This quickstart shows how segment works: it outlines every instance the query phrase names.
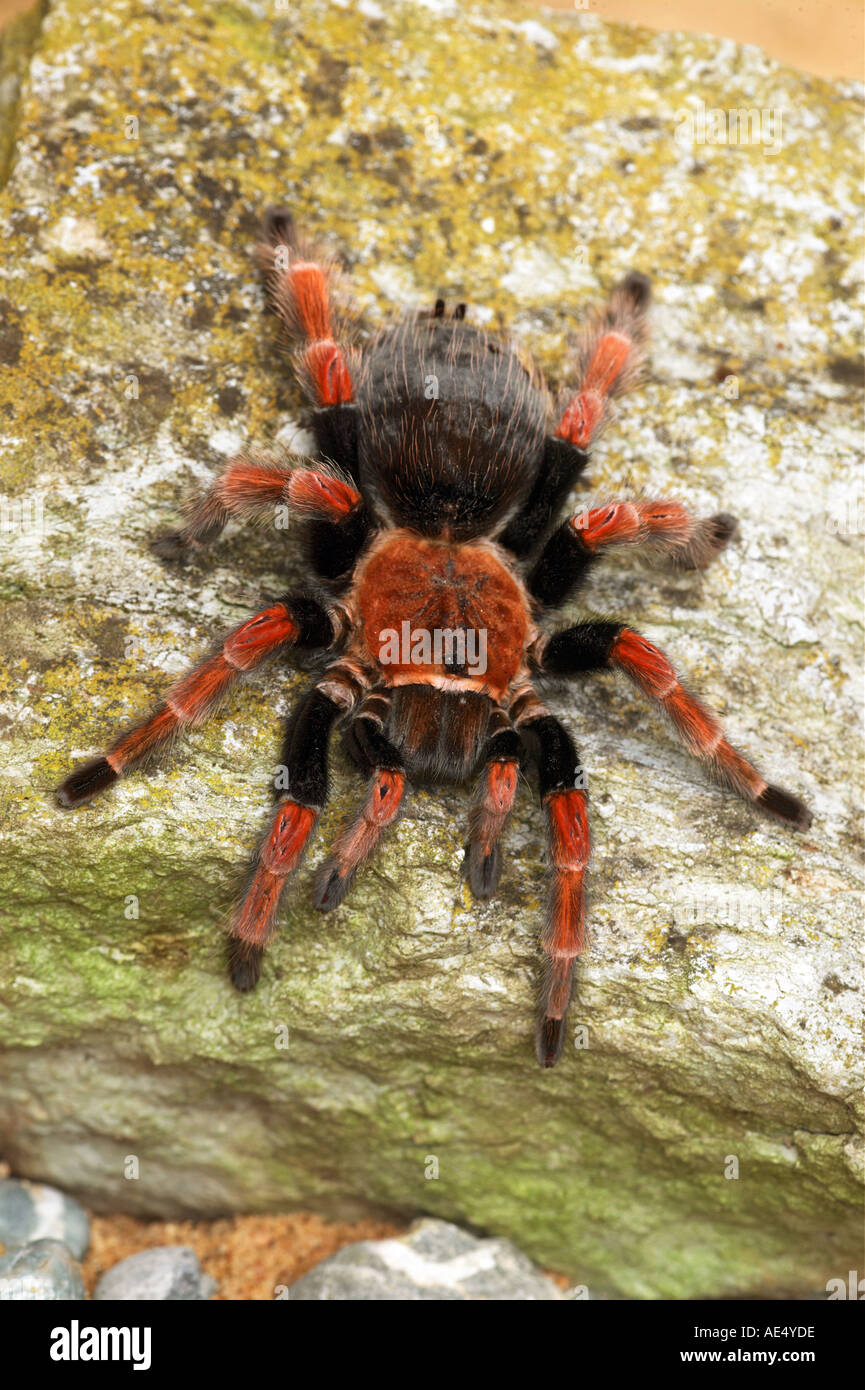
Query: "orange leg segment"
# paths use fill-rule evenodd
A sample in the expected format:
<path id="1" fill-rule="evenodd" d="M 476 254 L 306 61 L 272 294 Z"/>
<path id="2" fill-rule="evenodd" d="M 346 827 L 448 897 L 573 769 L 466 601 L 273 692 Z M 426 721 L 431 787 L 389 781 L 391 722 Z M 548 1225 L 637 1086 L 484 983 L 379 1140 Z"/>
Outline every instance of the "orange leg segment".
<path id="1" fill-rule="evenodd" d="M 78 768 L 64 781 L 57 793 L 61 805 L 71 807 L 85 802 L 148 759 L 172 740 L 186 727 L 199 723 L 209 715 L 240 676 L 258 665 L 281 647 L 297 641 L 299 629 L 287 606 L 279 602 L 242 624 L 225 641 L 220 652 L 204 661 L 177 684 L 149 718 L 122 735 L 104 755 Z"/>
<path id="2" fill-rule="evenodd" d="M 541 998 L 541 1012 L 537 1034 L 537 1055 L 542 1067 L 552 1067 L 560 1057 L 564 1042 L 566 1016 L 572 992 L 575 962 L 585 945 L 585 874 L 590 854 L 590 844 L 586 793 L 579 789 L 550 792 L 545 798 L 552 874 L 545 927 L 541 939 L 541 945 L 548 958 Z"/>
<path id="3" fill-rule="evenodd" d="M 316 894 L 316 906 L 323 911 L 329 911 L 339 905 L 345 898 L 353 883 L 357 870 L 373 854 L 386 830 L 395 822 L 400 811 L 405 789 L 405 776 L 401 771 L 379 768 L 372 777 L 364 806 L 356 817 L 344 827 L 335 841 L 328 857 L 317 875 Z"/>
<path id="4" fill-rule="evenodd" d="M 473 802 L 469 817 L 469 834 L 465 865 L 472 890 L 476 897 L 486 898 L 492 895 L 498 882 L 501 866 L 501 852 L 498 843 L 512 807 L 516 792 L 519 766 L 517 759 L 500 759 L 487 764 Z"/>
<path id="5" fill-rule="evenodd" d="M 667 714 L 688 749 L 708 765 L 720 780 L 746 799 L 778 818 L 805 830 L 811 822 L 811 814 L 800 800 L 782 789 L 767 783 L 760 773 L 725 739 L 720 721 L 712 711 L 682 686 L 670 662 L 663 652 L 633 630 L 624 627 L 612 647 L 609 660 L 611 665 L 625 672 L 643 692 Z"/>

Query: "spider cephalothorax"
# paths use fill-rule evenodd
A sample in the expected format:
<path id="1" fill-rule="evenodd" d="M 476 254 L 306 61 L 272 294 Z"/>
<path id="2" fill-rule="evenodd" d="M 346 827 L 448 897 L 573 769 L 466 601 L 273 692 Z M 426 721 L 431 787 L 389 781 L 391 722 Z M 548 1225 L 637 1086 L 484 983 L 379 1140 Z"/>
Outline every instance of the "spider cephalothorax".
<path id="1" fill-rule="evenodd" d="M 726 741 L 717 717 L 682 686 L 665 654 L 624 624 L 592 618 L 549 635 L 537 624 L 577 590 L 608 545 L 652 545 L 681 567 L 702 569 L 729 542 L 735 523 L 725 514 L 697 521 L 675 501 L 612 501 L 561 521 L 559 514 L 616 394 L 633 384 L 642 360 L 649 286 L 642 274 L 628 274 L 583 330 L 577 364 L 578 384 L 548 433 L 549 403 L 542 382 L 516 352 L 466 323 L 462 304 L 448 317 L 440 299 L 431 313 L 384 330 L 359 353 L 339 346 L 332 327 L 332 265 L 299 247 L 288 215 L 274 212 L 267 219 L 261 258 L 271 303 L 297 344 L 298 367 L 314 403 L 310 418 L 322 463 L 257 456 L 233 459 L 190 513 L 185 527 L 154 545 L 161 557 L 174 558 L 216 537 L 232 515 L 264 519 L 286 504 L 302 519 L 315 590 L 289 594 L 231 632 L 218 650 L 180 681 L 150 717 L 118 738 L 106 754 L 72 772 L 59 791 L 62 804 L 76 806 L 141 764 L 186 727 L 204 719 L 238 678 L 275 653 L 297 648 L 321 653 L 326 663 L 289 721 L 272 817 L 230 927 L 229 968 L 237 989 L 255 987 L 288 878 L 298 867 L 327 797 L 329 736 L 341 723 L 348 751 L 369 778 L 365 804 L 339 835 L 317 876 L 316 905 L 326 911 L 342 902 L 360 868 L 398 815 L 408 782 L 478 779 L 470 815 L 465 866 L 474 894 L 489 897 L 499 880 L 499 841 L 514 799 L 520 767 L 534 768 L 549 830 L 550 890 L 541 944 L 547 957 L 537 1033 L 538 1061 L 551 1067 L 561 1054 L 576 959 L 584 947 L 585 877 L 589 854 L 586 778 L 570 735 L 544 705 L 531 681 L 542 674 L 571 677 L 618 668 L 667 715 L 689 749 L 735 792 L 792 826 L 805 828 L 811 817 L 801 801 L 772 785 Z"/>

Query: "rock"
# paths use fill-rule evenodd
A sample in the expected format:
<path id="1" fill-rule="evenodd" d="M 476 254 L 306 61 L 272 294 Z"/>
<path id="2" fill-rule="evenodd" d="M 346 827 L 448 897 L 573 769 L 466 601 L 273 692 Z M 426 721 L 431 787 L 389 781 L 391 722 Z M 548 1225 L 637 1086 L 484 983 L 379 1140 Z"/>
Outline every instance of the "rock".
<path id="1" fill-rule="evenodd" d="M 85 1290 L 80 1268 L 65 1245 L 53 1239 L 40 1239 L 26 1245 L 13 1248 L 0 1256 L 0 1301 L 52 1301 L 81 1300 L 85 1298 Z"/>
<path id="2" fill-rule="evenodd" d="M 13 114 L 17 138 L 0 208 L 0 427 L 4 452 L 2 681 L 6 782 L 2 851 L 0 1147 L 17 1173 L 56 1183 L 96 1208 L 164 1218 L 312 1206 L 331 1216 L 427 1214 L 511 1240 L 533 1260 L 606 1297 L 811 1296 L 861 1256 L 858 781 L 861 606 L 859 175 L 860 88 L 805 76 L 722 39 L 646 31 L 504 5 L 367 7 L 302 0 L 288 8 L 189 0 L 168 24 L 151 0 L 106 0 L 97 25 L 85 0 L 47 6 Z M 531 1045 L 545 879 L 543 819 L 527 785 L 507 834 L 499 895 L 477 904 L 460 878 L 468 792 L 419 792 L 344 906 L 325 920 L 312 907 L 312 875 L 362 785 L 336 743 L 330 804 L 255 994 L 240 999 L 225 981 L 221 928 L 265 818 L 284 717 L 309 675 L 274 665 L 160 765 L 75 814 L 58 811 L 51 792 L 64 773 L 152 703 L 213 638 L 304 576 L 293 534 L 238 529 L 179 568 L 152 555 L 149 541 L 177 526 L 182 505 L 237 448 L 300 440 L 301 400 L 264 307 L 250 252 L 261 210 L 278 202 L 346 257 L 367 327 L 440 294 L 521 338 L 557 388 L 567 379 L 567 343 L 587 302 L 633 266 L 655 277 L 653 370 L 596 448 L 579 505 L 631 489 L 738 516 L 740 537 L 707 574 L 674 574 L 621 552 L 596 571 L 585 606 L 640 626 L 722 713 L 731 739 L 815 810 L 811 832 L 797 837 L 715 788 L 635 693 L 609 676 L 549 690 L 548 703 L 571 727 L 589 772 L 594 859 L 590 882 L 591 952 L 582 964 L 567 1053 L 554 1072 L 539 1072 Z M 60 265 L 51 233 L 63 218 L 94 224 L 113 258 Z"/>
<path id="3" fill-rule="evenodd" d="M 342 1301 L 517 1301 L 558 1300 L 564 1296 L 553 1282 L 541 1273 L 506 1239 L 478 1239 L 445 1221 L 426 1219 L 415 1224 L 407 1235 L 399 1239 L 360 1242 L 344 1248 L 295 1282 L 287 1293 L 291 1301 L 337 1300 Z"/>
<path id="4" fill-rule="evenodd" d="M 76 1259 L 82 1259 L 89 1246 L 90 1235 L 88 1215 L 79 1203 L 56 1189 L 45 1185 L 12 1179 L 0 1180 L 0 1246 L 14 1246 L 45 1239 L 62 1242 Z"/>
<path id="5" fill-rule="evenodd" d="M 131 1301 L 138 1300 L 161 1301 L 189 1301 L 209 1299 L 216 1290 L 216 1283 L 210 1276 L 202 1273 L 196 1254 L 191 1248 L 180 1246 L 164 1246 L 144 1250 L 121 1261 L 101 1276 L 96 1285 L 93 1296 L 96 1301 Z"/>
<path id="6" fill-rule="evenodd" d="M 91 219 L 80 219 L 65 215 L 45 233 L 45 243 L 59 264 L 69 266 L 110 260 L 112 253 L 110 245 L 100 233 L 97 224 Z"/>

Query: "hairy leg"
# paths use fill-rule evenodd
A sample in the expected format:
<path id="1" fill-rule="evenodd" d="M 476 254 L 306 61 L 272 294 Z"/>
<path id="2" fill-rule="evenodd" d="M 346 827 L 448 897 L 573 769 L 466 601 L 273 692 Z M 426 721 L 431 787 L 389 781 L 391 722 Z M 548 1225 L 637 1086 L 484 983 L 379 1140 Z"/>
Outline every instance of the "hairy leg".
<path id="1" fill-rule="evenodd" d="M 569 675 L 609 668 L 621 670 L 667 715 L 686 747 L 706 764 L 717 779 L 762 810 L 798 829 L 805 829 L 811 824 L 811 813 L 797 797 L 765 781 L 760 772 L 726 741 L 718 716 L 683 686 L 666 655 L 641 635 L 624 625 L 596 620 L 582 623 L 551 636 L 538 652 L 539 669 L 552 674 Z"/>
<path id="2" fill-rule="evenodd" d="M 316 889 L 316 906 L 322 911 L 330 911 L 344 901 L 354 882 L 357 871 L 374 853 L 387 829 L 395 822 L 400 812 L 406 788 L 405 770 L 400 754 L 385 736 L 383 730 L 390 703 L 390 693 L 385 690 L 375 690 L 367 695 L 351 727 L 352 754 L 366 769 L 370 777 L 365 803 L 358 813 L 342 828 L 317 876 Z"/>
<path id="3" fill-rule="evenodd" d="M 495 890 L 501 873 L 501 855 L 499 841 L 511 810 L 516 792 L 522 746 L 521 739 L 504 710 L 496 708 L 491 719 L 492 729 L 483 756 L 484 770 L 476 788 L 469 816 L 469 832 L 464 865 L 472 890 L 476 897 L 489 898 Z"/>
<path id="4" fill-rule="evenodd" d="M 339 702 L 317 687 L 311 691 L 291 719 L 286 734 L 277 786 L 282 787 L 272 819 L 256 854 L 245 891 L 231 918 L 228 951 L 229 974 L 234 986 L 243 993 L 252 989 L 258 981 L 265 949 L 274 932 L 281 899 L 291 875 L 297 870 L 328 795 L 328 747 L 332 726 L 343 710 Z"/>
<path id="5" fill-rule="evenodd" d="M 645 355 L 648 328 L 645 315 L 650 299 L 650 281 L 638 272 L 630 272 L 612 291 L 608 303 L 594 312 L 582 331 L 578 351 L 578 386 L 562 414 L 555 434 L 583 450 L 587 449 L 607 419 L 612 397 L 632 388 L 637 384 Z"/>
<path id="6" fill-rule="evenodd" d="M 335 343 L 335 338 L 346 333 L 349 323 L 343 312 L 338 329 L 333 326 L 332 294 L 337 268 L 332 258 L 320 256 L 313 247 L 302 245 L 288 211 L 273 208 L 265 217 L 258 257 L 270 306 L 280 320 L 289 341 L 294 347 L 297 372 L 313 404 L 308 422 L 314 432 L 320 456 L 333 462 L 356 481 L 358 477 L 358 411 L 354 402 L 349 349 Z"/>
<path id="7" fill-rule="evenodd" d="M 549 539 L 528 579 L 528 588 L 533 597 L 546 606 L 557 606 L 581 586 L 593 566 L 609 547 L 622 545 L 650 547 L 684 569 L 706 568 L 724 548 L 735 533 L 735 519 L 723 512 L 704 520 L 697 519 L 680 503 L 668 500 L 654 501 L 614 501 L 574 515 L 557 529 Z"/>
<path id="8" fill-rule="evenodd" d="M 312 648 L 328 646 L 334 639 L 336 618 L 314 600 L 301 595 L 290 595 L 247 621 L 228 636 L 218 651 L 184 676 L 148 718 L 119 737 L 104 755 L 75 769 L 56 792 L 61 806 L 72 807 L 83 803 L 153 757 L 186 728 L 205 721 L 236 682 L 278 650 L 287 647 Z"/>
<path id="9" fill-rule="evenodd" d="M 258 523 L 275 520 L 276 507 L 287 504 L 289 486 L 294 470 L 291 466 L 266 455 L 237 456 L 229 461 L 210 487 L 189 509 L 184 527 L 153 540 L 151 548 L 162 559 L 179 559 L 216 539 L 232 517 L 248 519 Z"/>
<path id="10" fill-rule="evenodd" d="M 516 720 L 537 764 L 540 794 L 546 815 L 550 865 L 550 883 L 541 946 L 547 958 L 542 986 L 535 1049 L 541 1067 L 555 1066 L 565 1045 L 567 1013 L 573 988 L 576 960 L 586 944 L 585 913 L 585 875 L 590 855 L 586 777 L 574 745 L 565 728 L 538 703 L 525 705 L 526 718 Z"/>
<path id="11" fill-rule="evenodd" d="M 297 371 L 317 407 L 338 407 L 352 402 L 354 391 L 345 352 L 335 339 L 332 305 L 332 289 L 337 267 L 332 259 L 319 254 L 313 247 L 301 245 L 290 215 L 280 210 L 271 212 L 265 220 L 264 235 L 258 249 L 258 258 L 264 274 L 268 298 L 290 339 L 297 345 Z"/>
<path id="12" fill-rule="evenodd" d="M 593 311 L 581 332 L 577 352 L 577 389 L 559 406 L 562 412 L 554 437 L 548 438 L 535 482 L 524 505 L 500 537 L 502 545 L 516 555 L 525 556 L 535 548 L 553 523 L 574 483 L 587 466 L 589 447 L 608 417 L 612 397 L 635 386 L 640 376 L 648 333 L 645 315 L 650 297 L 650 285 L 646 276 L 633 271 L 614 288 L 607 304 Z"/>
<path id="13" fill-rule="evenodd" d="M 361 495 L 349 480 L 324 467 L 293 467 L 266 456 L 240 457 L 231 461 L 208 490 L 191 508 L 184 528 L 157 539 L 151 547 L 162 559 L 179 559 L 216 538 L 232 517 L 243 517 L 258 522 L 275 520 L 277 506 L 289 507 L 293 513 L 311 524 L 306 546 L 316 572 L 329 579 L 350 572 L 368 536 L 369 520 Z"/>
<path id="14" fill-rule="evenodd" d="M 322 911 L 330 911 L 342 903 L 353 885 L 357 871 L 376 851 L 385 832 L 397 820 L 405 790 L 405 777 L 404 772 L 380 768 L 374 774 L 369 784 L 365 803 L 359 812 L 341 831 L 334 842 L 328 857 L 317 875 L 315 905 Z"/>

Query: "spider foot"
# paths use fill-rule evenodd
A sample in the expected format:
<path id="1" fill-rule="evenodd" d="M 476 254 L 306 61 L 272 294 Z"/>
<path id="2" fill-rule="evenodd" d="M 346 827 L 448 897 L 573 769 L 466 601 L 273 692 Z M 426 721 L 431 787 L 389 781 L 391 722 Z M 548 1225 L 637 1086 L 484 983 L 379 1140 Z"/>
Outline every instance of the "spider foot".
<path id="1" fill-rule="evenodd" d="M 631 302 L 634 311 L 643 312 L 647 309 L 651 298 L 651 279 L 645 274 L 638 271 L 630 271 L 625 276 L 618 287 Z"/>
<path id="2" fill-rule="evenodd" d="M 264 951 L 262 947 L 237 937 L 230 937 L 227 954 L 230 979 L 235 988 L 242 993 L 251 992 L 260 980 Z"/>
<path id="3" fill-rule="evenodd" d="M 812 813 L 800 799 L 776 786 L 768 784 L 756 799 L 756 805 L 774 817 L 800 830 L 807 830 L 813 821 Z"/>
<path id="4" fill-rule="evenodd" d="M 699 570 L 707 568 L 736 535 L 738 531 L 738 523 L 735 517 L 727 513 L 719 513 L 696 524 L 695 532 L 689 543 L 673 555 L 674 564 L 679 568 L 685 570 Z"/>
<path id="5" fill-rule="evenodd" d="M 476 842 L 472 842 L 466 849 L 463 865 L 463 873 L 467 877 L 474 896 L 481 899 L 491 898 L 498 885 L 502 868 L 501 852 L 498 844 L 494 844 L 488 853 L 484 853 L 482 846 Z"/>
<path id="6" fill-rule="evenodd" d="M 325 862 L 317 875 L 314 898 L 315 907 L 321 912 L 329 912 L 339 906 L 346 898 L 353 884 L 355 876 L 354 869 L 347 872 L 340 872 L 343 867 L 338 860 L 330 859 Z"/>
<path id="7" fill-rule="evenodd" d="M 294 219 L 287 209 L 279 207 L 271 207 L 266 210 L 263 220 L 263 232 L 266 239 L 273 244 L 284 243 L 292 246 L 296 240 Z"/>
<path id="8" fill-rule="evenodd" d="M 193 548 L 182 531 L 174 531 L 155 538 L 150 543 L 150 551 L 160 559 L 170 561 L 186 562 L 190 559 L 193 552 Z"/>
<path id="9" fill-rule="evenodd" d="M 542 1068 L 550 1068 L 556 1065 L 562 1054 L 566 1035 L 566 1018 L 545 1017 L 539 1021 L 536 1037 L 536 1051 L 538 1060 Z"/>
<path id="10" fill-rule="evenodd" d="M 99 757 L 74 770 L 56 791 L 57 802 L 64 808 L 71 808 L 84 803 L 100 792 L 111 786 L 118 778 L 118 774 L 104 757 Z"/>

